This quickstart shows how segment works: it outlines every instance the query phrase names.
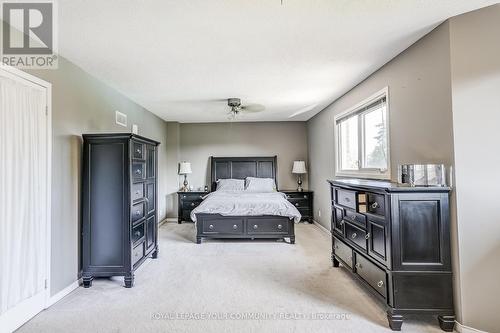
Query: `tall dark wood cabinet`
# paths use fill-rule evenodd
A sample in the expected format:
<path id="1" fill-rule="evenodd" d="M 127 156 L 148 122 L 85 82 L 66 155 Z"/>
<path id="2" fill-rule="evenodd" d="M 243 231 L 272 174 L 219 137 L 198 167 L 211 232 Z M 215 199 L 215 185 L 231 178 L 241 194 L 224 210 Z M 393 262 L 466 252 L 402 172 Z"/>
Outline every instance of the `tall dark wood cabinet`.
<path id="1" fill-rule="evenodd" d="M 353 179 L 339 179 L 330 182 L 332 210 L 332 254 L 333 266 L 338 267 L 340 263 L 352 273 L 387 306 L 387 317 L 392 330 L 401 330 L 404 314 L 437 314 L 441 329 L 445 331 L 453 331 L 455 320 L 453 302 L 449 206 L 449 187 L 408 187 L 388 182 Z"/>
<path id="2" fill-rule="evenodd" d="M 157 196 L 158 142 L 137 135 L 127 134 L 83 134 L 82 230 L 82 274 L 84 287 L 91 287 L 93 277 L 124 276 L 125 287 L 130 288 L 134 282 L 134 271 L 150 256 L 155 259 L 158 254 Z"/>

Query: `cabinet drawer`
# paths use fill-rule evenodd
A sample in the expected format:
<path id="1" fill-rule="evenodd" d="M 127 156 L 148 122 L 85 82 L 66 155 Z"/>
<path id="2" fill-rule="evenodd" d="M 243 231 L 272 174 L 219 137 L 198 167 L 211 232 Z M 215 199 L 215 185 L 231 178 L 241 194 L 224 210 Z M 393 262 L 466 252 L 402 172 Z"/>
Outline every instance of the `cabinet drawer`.
<path id="1" fill-rule="evenodd" d="M 362 256 L 356 253 L 355 256 L 356 266 L 355 264 L 356 273 L 374 289 L 381 295 L 385 298 L 387 297 L 387 283 L 386 272 Z"/>
<path id="2" fill-rule="evenodd" d="M 243 220 L 239 219 L 228 219 L 221 221 L 208 221 L 204 222 L 203 229 L 203 233 L 211 233 L 232 234 L 242 234 L 244 230 L 243 229 Z"/>
<path id="3" fill-rule="evenodd" d="M 350 268 L 352 268 L 352 260 L 353 252 L 351 248 L 335 237 L 333 239 L 333 249 L 335 256 L 337 256 L 346 265 Z"/>
<path id="4" fill-rule="evenodd" d="M 308 208 L 309 206 L 309 200 L 307 199 L 296 199 L 290 198 L 292 199 L 288 199 L 289 202 L 293 204 L 296 208 Z"/>
<path id="5" fill-rule="evenodd" d="M 247 223 L 247 234 L 271 233 L 282 234 L 286 234 L 290 231 L 288 229 L 289 225 L 288 221 L 283 221 L 282 219 L 278 219 L 272 220 L 274 219 L 264 221 L 257 219 L 248 218 Z"/>
<path id="6" fill-rule="evenodd" d="M 365 216 L 354 211 L 349 209 L 346 209 L 345 211 L 344 218 L 355 224 L 361 227 L 362 228 L 366 228 L 366 218 Z"/>
<path id="7" fill-rule="evenodd" d="M 201 202 L 201 200 L 199 201 L 182 201 L 182 209 L 187 210 L 192 210 L 198 206 Z"/>
<path id="8" fill-rule="evenodd" d="M 353 191 L 338 189 L 336 191 L 336 195 L 337 203 L 346 207 L 356 210 L 356 198 L 357 192 Z"/>
<path id="9" fill-rule="evenodd" d="M 192 201 L 196 200 L 201 201 L 203 200 L 203 197 L 207 194 L 198 194 L 188 193 L 179 194 L 182 201 Z"/>
<path id="10" fill-rule="evenodd" d="M 132 241 L 134 244 L 136 243 L 144 237 L 145 233 L 145 227 L 144 223 L 141 223 L 133 228 L 132 233 Z"/>
<path id="11" fill-rule="evenodd" d="M 312 213 L 310 209 L 304 208 L 298 208 L 299 213 L 303 216 L 301 217 L 312 217 Z"/>
<path id="12" fill-rule="evenodd" d="M 134 142 L 133 145 L 133 155 L 132 153 L 133 158 L 138 159 L 144 159 L 144 145 L 140 143 Z"/>
<path id="13" fill-rule="evenodd" d="M 286 195 L 287 199 L 300 199 L 309 200 L 310 198 L 310 194 L 308 193 L 302 193 L 296 192 L 298 193 L 287 193 Z"/>
<path id="14" fill-rule="evenodd" d="M 132 206 L 131 212 L 131 216 L 132 222 L 135 222 L 143 218 L 144 216 L 144 203 L 142 202 Z"/>
<path id="15" fill-rule="evenodd" d="M 365 250 L 367 249 L 367 244 L 366 231 L 363 230 L 349 223 L 344 223 L 345 234 L 346 240 L 347 240 Z"/>
<path id="16" fill-rule="evenodd" d="M 367 193 L 367 212 L 373 214 L 383 216 L 385 215 L 385 196 L 379 194 Z"/>
<path id="17" fill-rule="evenodd" d="M 144 196 L 144 184 L 142 183 L 136 183 L 132 185 L 132 201 L 135 201 L 143 198 Z"/>
<path id="18" fill-rule="evenodd" d="M 134 265 L 140 260 L 144 257 L 144 243 L 140 243 L 140 244 L 133 248 L 132 253 L 132 265 Z"/>
<path id="19" fill-rule="evenodd" d="M 136 163 L 133 163 L 132 166 L 132 175 L 134 180 L 140 180 L 144 179 L 145 173 L 145 164 L 140 162 Z"/>

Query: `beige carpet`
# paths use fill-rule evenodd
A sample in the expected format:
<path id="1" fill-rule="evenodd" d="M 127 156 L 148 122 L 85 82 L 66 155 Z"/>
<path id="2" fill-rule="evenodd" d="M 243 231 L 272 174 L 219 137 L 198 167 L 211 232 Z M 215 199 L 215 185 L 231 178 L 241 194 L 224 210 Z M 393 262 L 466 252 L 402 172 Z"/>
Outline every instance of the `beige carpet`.
<path id="1" fill-rule="evenodd" d="M 195 233 L 193 224 L 185 223 L 181 225 L 169 223 L 160 227 L 160 257 L 156 260 L 148 260 L 136 273 L 135 288 L 124 289 L 122 278 L 96 279 L 91 289 L 79 288 L 20 328 L 20 332 L 236 332 L 389 332 L 383 306 L 342 268 L 336 269 L 330 265 L 330 237 L 314 225 L 301 224 L 296 227 L 296 244 L 292 245 L 278 241 L 204 241 L 200 246 L 193 242 Z M 435 318 L 410 317 L 403 325 L 403 332 L 441 332 Z M 207 320 L 200 316 L 211 316 Z"/>

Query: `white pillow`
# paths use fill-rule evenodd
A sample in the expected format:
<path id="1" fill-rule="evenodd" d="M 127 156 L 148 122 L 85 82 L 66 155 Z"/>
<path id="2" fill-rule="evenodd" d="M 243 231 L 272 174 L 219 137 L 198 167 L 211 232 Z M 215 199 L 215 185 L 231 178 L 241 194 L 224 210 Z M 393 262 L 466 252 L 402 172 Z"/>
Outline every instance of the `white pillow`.
<path id="1" fill-rule="evenodd" d="M 245 183 L 245 181 L 241 179 L 220 179 L 218 180 L 217 181 L 217 186 L 216 190 L 219 191 L 244 191 Z"/>
<path id="2" fill-rule="evenodd" d="M 247 177 L 245 181 L 245 190 L 251 192 L 274 192 L 276 191 L 276 187 L 274 179 L 270 178 L 263 178 Z"/>

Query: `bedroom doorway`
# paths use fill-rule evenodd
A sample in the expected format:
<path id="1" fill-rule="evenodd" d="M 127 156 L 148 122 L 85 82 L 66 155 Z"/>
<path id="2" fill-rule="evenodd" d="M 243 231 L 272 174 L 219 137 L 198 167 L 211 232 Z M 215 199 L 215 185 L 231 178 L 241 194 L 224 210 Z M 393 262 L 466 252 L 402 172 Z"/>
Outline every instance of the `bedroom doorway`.
<path id="1" fill-rule="evenodd" d="M 0 222 L 0 332 L 12 332 L 45 308 L 50 294 L 50 218 L 51 196 L 51 121 L 50 104 L 51 88 L 50 84 L 24 72 L 8 67 L 0 67 L 0 209 L 1 213 Z"/>

